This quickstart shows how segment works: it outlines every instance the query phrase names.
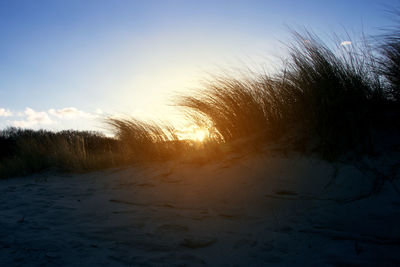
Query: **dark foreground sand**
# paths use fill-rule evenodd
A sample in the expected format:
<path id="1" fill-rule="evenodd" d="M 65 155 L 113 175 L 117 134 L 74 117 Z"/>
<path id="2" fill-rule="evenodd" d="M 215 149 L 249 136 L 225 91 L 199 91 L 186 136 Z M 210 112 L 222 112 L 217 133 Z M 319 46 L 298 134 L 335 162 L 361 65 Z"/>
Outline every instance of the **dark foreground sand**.
<path id="1" fill-rule="evenodd" d="M 0 181 L 0 266 L 196 266 L 200 265 L 221 266 L 264 266 L 268 265 L 345 266 L 400 266 L 400 194 L 395 187 L 400 188 L 400 175 L 394 171 L 395 161 L 393 157 L 370 160 L 362 160 L 363 164 L 351 165 L 339 163 L 332 164 L 310 157 L 288 156 L 261 156 L 233 157 L 214 164 L 195 165 L 188 163 L 166 163 L 161 165 L 113 170 L 75 175 L 64 175 L 49 173 Z M 369 193 L 377 175 L 385 175 L 395 180 L 386 183 L 379 194 L 361 198 Z"/>

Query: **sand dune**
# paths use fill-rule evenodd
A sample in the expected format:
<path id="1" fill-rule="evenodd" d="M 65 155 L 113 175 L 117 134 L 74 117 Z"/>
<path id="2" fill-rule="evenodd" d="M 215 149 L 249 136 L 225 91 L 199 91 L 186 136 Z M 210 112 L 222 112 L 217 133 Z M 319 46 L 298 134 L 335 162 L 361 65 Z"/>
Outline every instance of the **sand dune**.
<path id="1" fill-rule="evenodd" d="M 135 167 L 74 175 L 65 175 L 49 172 L 24 178 L 18 178 L 0 181 L 0 262 L 2 266 L 38 265 L 49 266 L 87 266 L 92 265 L 131 266 L 196 266 L 200 265 L 223 266 L 307 265 L 312 266 L 384 265 L 389 266 L 400 265 L 400 194 L 395 187 L 400 188 L 399 173 L 394 171 L 395 162 L 392 157 L 361 161 L 365 164 L 327 163 L 316 158 L 292 155 L 287 157 L 274 155 L 260 156 L 253 155 L 237 159 L 226 159 L 216 163 L 200 165 L 172 162 L 144 167 Z M 387 181 L 379 193 L 370 195 L 378 174 L 389 176 L 393 181 Z"/>

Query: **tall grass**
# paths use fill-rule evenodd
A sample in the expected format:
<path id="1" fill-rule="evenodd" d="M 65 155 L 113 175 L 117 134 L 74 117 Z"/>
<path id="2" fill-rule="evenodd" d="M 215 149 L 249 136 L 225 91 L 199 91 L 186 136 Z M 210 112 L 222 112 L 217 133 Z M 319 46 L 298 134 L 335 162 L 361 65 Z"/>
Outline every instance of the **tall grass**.
<path id="1" fill-rule="evenodd" d="M 9 128 L 0 132 L 0 177 L 6 177 L 24 175 L 44 170 L 50 168 L 55 168 L 62 171 L 83 171 L 109 167 L 117 165 L 122 160 L 118 155 L 120 150 L 118 142 L 99 133 L 91 132 L 65 131 L 56 133 L 42 130 L 38 131 Z"/>
<path id="2" fill-rule="evenodd" d="M 388 83 L 388 89 L 389 97 L 395 101 L 400 105 L 400 21 L 397 21 L 397 25 L 392 28 L 387 30 L 384 34 L 379 37 L 379 47 L 378 49 L 381 56 L 380 59 L 381 74 L 382 74 Z M 392 12 L 395 16 L 400 17 L 400 10 L 395 10 L 397 11 Z"/>
<path id="3" fill-rule="evenodd" d="M 294 33 L 294 42 L 290 47 L 290 60 L 280 76 L 284 90 L 290 94 L 293 111 L 289 119 L 291 123 L 295 122 L 300 123 L 304 131 L 312 137 L 317 138 L 322 154 L 328 157 L 334 156 L 345 150 L 357 147 L 364 150 L 370 150 L 370 120 L 375 113 L 376 103 L 383 102 L 382 87 L 377 72 L 375 59 L 364 46 L 360 48 L 353 45 L 349 47 L 337 46 L 331 49 L 314 35 L 308 32 L 304 34 Z"/>
<path id="4" fill-rule="evenodd" d="M 248 138 L 266 140 L 275 140 L 286 131 L 287 124 L 283 123 L 290 112 L 288 109 L 290 98 L 282 87 L 281 80 L 264 74 L 260 75 L 250 73 L 241 78 L 235 78 L 227 76 L 215 76 L 213 80 L 207 83 L 204 88 L 190 95 L 181 95 L 176 99 L 176 103 L 179 107 L 183 107 L 183 111 L 192 123 L 200 125 L 208 125 L 214 132 L 214 139 L 220 142 L 232 142 L 239 139 Z"/>
<path id="5" fill-rule="evenodd" d="M 208 137 L 201 142 L 195 140 L 185 139 L 180 139 L 179 134 L 179 130 L 167 123 L 158 123 L 143 121 L 133 118 L 109 118 L 105 121 L 114 131 L 121 148 L 121 153 L 126 161 L 130 163 L 139 163 L 156 162 L 170 160 L 176 160 L 183 162 L 198 164 L 203 164 L 219 157 L 223 154 L 226 149 L 216 138 L 211 129 Z M 196 121 L 200 124 L 200 119 Z"/>
<path id="6" fill-rule="evenodd" d="M 182 109 L 189 121 L 201 128 L 208 128 L 210 134 L 206 142 L 201 144 L 187 140 L 180 140 L 176 129 L 167 123 L 157 123 L 129 118 L 108 118 L 105 123 L 115 132 L 115 138 L 107 138 L 97 133 L 88 132 L 66 131 L 57 133 L 10 128 L 0 133 L 0 177 L 27 174 L 50 168 L 55 168 L 68 171 L 81 171 L 137 162 L 155 161 L 187 158 L 202 163 L 233 148 L 261 147 L 266 143 L 278 144 L 304 152 L 311 151 L 320 153 L 324 158 L 333 159 L 348 151 L 363 153 L 373 152 L 374 132 L 380 131 L 390 124 L 398 124 L 400 120 L 400 30 L 389 34 L 384 35 L 378 48 L 374 50 L 365 42 L 360 46 L 353 45 L 345 46 L 330 46 L 321 41 L 317 36 L 309 32 L 302 34 L 294 32 L 292 43 L 288 45 L 288 57 L 284 66 L 273 75 L 252 72 L 247 74 L 215 76 L 205 84 L 203 88 L 176 98 L 176 105 Z M 394 107 L 397 111 L 388 117 L 388 107 Z"/>
<path id="7" fill-rule="evenodd" d="M 400 31 L 395 37 L 391 36 L 386 37 L 388 38 L 386 43 L 381 47 L 383 56 L 382 65 L 381 63 L 382 68 L 382 72 L 389 82 L 390 84 L 389 91 L 390 95 L 395 101 L 400 102 L 400 41 Z"/>
<path id="8" fill-rule="evenodd" d="M 218 133 L 224 142 L 231 142 L 238 139 L 256 135 L 258 141 L 274 141 L 278 138 L 292 134 L 306 142 L 312 139 L 318 141 L 318 148 L 325 157 L 333 157 L 343 150 L 360 146 L 364 149 L 369 149 L 369 118 L 374 111 L 375 103 L 383 101 L 381 84 L 378 76 L 374 58 L 364 50 L 352 48 L 336 47 L 341 52 L 335 52 L 313 34 L 307 32 L 304 34 L 294 33 L 294 41 L 289 47 L 289 59 L 285 67 L 279 72 L 272 76 L 253 74 L 243 79 L 224 77 L 217 77 L 196 94 L 180 96 L 177 101 L 177 105 L 185 108 L 188 116 L 195 123 L 200 120 L 208 120 Z"/>
<path id="9" fill-rule="evenodd" d="M 110 118 L 105 121 L 114 131 L 118 140 L 121 144 L 122 152 L 129 161 L 163 160 L 175 157 L 182 153 L 186 146 L 184 142 L 180 142 L 175 130 L 171 125 L 151 122 L 146 122 L 133 118 Z"/>

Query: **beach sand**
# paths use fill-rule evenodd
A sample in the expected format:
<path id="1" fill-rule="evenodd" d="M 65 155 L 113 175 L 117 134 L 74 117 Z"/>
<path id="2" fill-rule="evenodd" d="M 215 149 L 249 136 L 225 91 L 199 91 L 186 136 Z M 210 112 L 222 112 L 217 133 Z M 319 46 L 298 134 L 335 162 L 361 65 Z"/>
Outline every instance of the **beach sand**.
<path id="1" fill-rule="evenodd" d="M 400 192 L 396 191 L 400 186 L 399 173 L 393 171 L 394 162 L 393 157 L 359 161 L 365 164 L 330 163 L 311 156 L 289 155 L 233 155 L 213 163 L 198 164 L 191 162 L 170 162 L 81 174 L 61 174 L 51 171 L 27 177 L 0 180 L 0 266 L 7 266 L 212 266 L 259 266 L 276 265 L 291 266 L 295 265 L 316 266 L 396 266 L 400 266 Z M 378 193 L 370 195 L 379 175 L 390 178 Z"/>

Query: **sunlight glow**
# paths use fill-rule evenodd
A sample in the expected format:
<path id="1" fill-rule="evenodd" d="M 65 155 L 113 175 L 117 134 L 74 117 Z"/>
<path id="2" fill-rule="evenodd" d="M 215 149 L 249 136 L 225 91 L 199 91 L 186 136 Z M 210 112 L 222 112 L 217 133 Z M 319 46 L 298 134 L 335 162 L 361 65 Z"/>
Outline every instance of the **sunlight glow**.
<path id="1" fill-rule="evenodd" d="M 205 130 L 201 129 L 195 131 L 196 140 L 200 141 L 201 143 L 204 140 L 207 134 L 207 132 Z"/>
<path id="2" fill-rule="evenodd" d="M 190 127 L 186 127 L 180 130 L 179 131 L 177 134 L 180 140 L 190 140 L 198 142 L 202 142 L 206 140 L 208 138 L 209 134 L 209 133 L 208 129 L 204 128 L 200 128 L 196 126 L 188 126 Z"/>

